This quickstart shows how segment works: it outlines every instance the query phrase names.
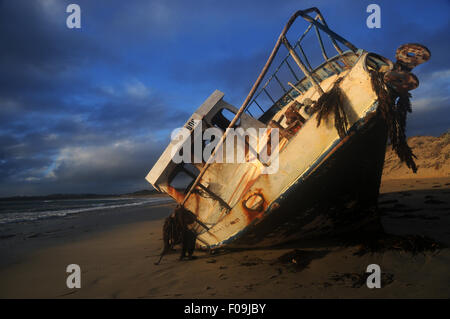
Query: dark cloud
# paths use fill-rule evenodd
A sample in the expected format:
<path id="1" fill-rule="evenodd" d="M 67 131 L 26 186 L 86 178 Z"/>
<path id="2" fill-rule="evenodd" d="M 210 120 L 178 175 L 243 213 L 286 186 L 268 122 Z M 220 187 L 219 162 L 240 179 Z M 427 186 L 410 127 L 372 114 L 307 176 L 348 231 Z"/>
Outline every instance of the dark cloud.
<path id="1" fill-rule="evenodd" d="M 101 96 L 106 102 L 93 106 L 91 110 L 73 114 L 62 112 L 54 114 L 38 112 L 24 116 L 23 124 L 15 126 L 8 132 L 0 135 L 1 148 L 0 181 L 5 187 L 1 191 L 13 193 L 22 189 L 22 184 L 28 184 L 26 190 L 30 192 L 30 185 L 35 185 L 38 192 L 54 192 L 63 189 L 80 189 L 84 186 L 86 191 L 109 192 L 135 188 L 139 185 L 143 188 L 143 179 L 163 147 L 168 142 L 167 133 L 161 136 L 157 133 L 183 124 L 178 115 L 167 111 L 168 107 L 164 100 L 153 95 L 137 97 L 121 91 L 115 98 Z M 188 114 L 181 112 L 187 118 Z M 17 184 L 17 189 L 11 186 Z"/>

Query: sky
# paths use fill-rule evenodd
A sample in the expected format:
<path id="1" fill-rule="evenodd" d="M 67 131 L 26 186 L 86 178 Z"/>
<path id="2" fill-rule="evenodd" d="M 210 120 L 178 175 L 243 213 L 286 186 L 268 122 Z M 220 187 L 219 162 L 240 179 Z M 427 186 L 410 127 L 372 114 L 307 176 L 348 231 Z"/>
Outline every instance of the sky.
<path id="1" fill-rule="evenodd" d="M 168 143 L 172 130 L 183 125 L 202 102 L 217 88 L 225 93 L 225 100 L 239 107 L 259 73 L 285 23 L 294 11 L 315 6 L 319 8 L 332 29 L 360 48 L 383 55 L 395 61 L 395 51 L 399 45 L 412 42 L 426 45 L 431 51 L 431 60 L 413 70 L 420 80 L 420 86 L 412 92 L 413 113 L 408 118 L 408 135 L 440 135 L 450 128 L 450 94 L 449 23 L 450 1 L 365 1 L 361 0 L 311 1 L 258 1 L 172 0 L 125 1 L 119 0 L 0 0 L 0 197 L 18 195 L 41 195 L 55 193 L 120 193 L 152 188 L 144 178 Z M 373 2 L 381 7 L 381 29 L 368 29 L 366 7 Z M 81 29 L 68 29 L 66 8 L 72 2 L 81 7 Z M 287 37 L 294 40 L 307 25 L 300 22 Z"/>

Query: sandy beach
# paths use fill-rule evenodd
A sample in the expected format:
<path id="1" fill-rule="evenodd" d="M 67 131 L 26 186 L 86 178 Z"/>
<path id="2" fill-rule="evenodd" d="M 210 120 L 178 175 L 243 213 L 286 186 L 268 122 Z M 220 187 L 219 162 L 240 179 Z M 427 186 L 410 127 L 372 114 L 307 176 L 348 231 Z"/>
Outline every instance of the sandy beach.
<path id="1" fill-rule="evenodd" d="M 360 254 L 361 244 L 355 243 L 351 244 L 335 240 L 305 241 L 275 248 L 235 251 L 225 251 L 212 255 L 207 252 L 195 251 L 196 260 L 178 262 L 179 250 L 166 256 L 160 265 L 154 265 L 162 246 L 161 230 L 163 219 L 173 209 L 174 204 L 147 205 L 80 214 L 70 217 L 27 223 L 15 227 L 2 225 L 0 244 L 0 298 L 413 298 L 450 298 L 450 249 L 444 248 L 415 254 L 392 247 L 382 251 Z M 383 181 L 379 203 L 382 214 L 383 225 L 387 233 L 402 235 L 425 235 L 445 245 L 450 245 L 450 178 L 429 178 L 425 179 L 399 179 Z M 367 265 L 374 263 L 380 265 L 382 272 L 382 289 L 368 289 L 364 278 Z M 81 289 L 68 289 L 66 285 L 66 267 L 70 264 L 78 264 L 81 268 Z"/>

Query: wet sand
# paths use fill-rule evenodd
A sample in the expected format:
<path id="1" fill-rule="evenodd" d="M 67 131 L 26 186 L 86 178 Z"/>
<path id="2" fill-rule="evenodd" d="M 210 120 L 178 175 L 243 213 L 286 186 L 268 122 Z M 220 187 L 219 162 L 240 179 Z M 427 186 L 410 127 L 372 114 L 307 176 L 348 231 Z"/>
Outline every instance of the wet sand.
<path id="1" fill-rule="evenodd" d="M 18 230 L 13 227 L 0 226 L 0 298 L 7 298 L 368 298 L 450 298 L 450 248 L 444 248 L 415 254 L 404 251 L 394 246 L 380 252 L 360 254 L 361 246 L 356 243 L 350 244 L 335 240 L 309 241 L 268 249 L 220 252 L 214 255 L 204 252 L 196 251 L 197 260 L 178 262 L 179 250 L 165 257 L 160 265 L 154 265 L 162 245 L 161 229 L 164 217 L 173 209 L 173 204 L 137 207 L 51 220 L 44 223 L 29 223 Z M 401 235 L 425 235 L 450 247 L 450 178 L 384 180 L 379 201 L 383 225 L 387 233 Z M 367 266 L 374 263 L 380 265 L 382 273 L 382 289 L 368 289 L 365 283 L 365 271 Z M 66 266 L 74 263 L 81 266 L 81 289 L 67 289 L 66 284 Z"/>

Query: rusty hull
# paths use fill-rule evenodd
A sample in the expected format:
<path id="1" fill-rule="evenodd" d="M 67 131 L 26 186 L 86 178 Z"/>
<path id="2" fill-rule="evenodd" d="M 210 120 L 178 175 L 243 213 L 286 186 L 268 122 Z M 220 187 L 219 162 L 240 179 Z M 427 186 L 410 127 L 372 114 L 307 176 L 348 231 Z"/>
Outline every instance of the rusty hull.
<path id="1" fill-rule="evenodd" d="M 231 247 L 262 247 L 276 245 L 281 243 L 299 239 L 325 236 L 377 226 L 379 222 L 376 208 L 384 159 L 387 136 L 385 124 L 375 110 L 365 123 L 359 127 L 354 126 L 345 139 L 341 141 L 326 155 L 319 162 L 305 177 L 300 178 L 267 207 L 262 214 L 251 220 L 248 225 L 242 232 L 222 243 Z M 264 191 L 260 190 L 263 197 Z"/>
<path id="2" fill-rule="evenodd" d="M 276 174 L 260 174 L 263 166 L 260 162 L 240 163 L 212 163 L 183 206 L 194 213 L 198 221 L 193 228 L 198 235 L 197 245 L 202 248 L 215 248 L 225 246 L 268 246 L 298 238 L 345 230 L 346 226 L 366 223 L 374 218 L 371 208 L 376 204 L 386 144 L 386 131 L 377 113 L 377 97 L 372 88 L 368 67 L 373 56 L 361 50 L 354 55 L 355 65 L 325 79 L 320 84 L 325 92 L 329 91 L 335 82 L 342 77 L 339 86 L 345 94 L 344 108 L 348 116 L 350 125 L 347 136 L 341 139 L 336 131 L 333 118 L 317 127 L 316 114 L 280 140 L 279 169 Z M 164 171 L 159 165 L 164 165 L 161 157 L 147 177 L 156 188 L 168 194 L 181 204 L 185 198 L 185 194 L 171 186 L 169 178 L 155 179 L 155 172 Z M 289 126 L 284 115 L 294 103 L 301 102 L 306 99 L 317 100 L 320 93 L 312 87 L 294 101 L 288 104 L 274 116 L 273 120 L 283 127 Z M 205 103 L 222 103 L 221 95 L 216 92 Z M 195 164 L 200 171 L 204 164 Z M 204 104 L 198 109 L 206 109 Z"/>

